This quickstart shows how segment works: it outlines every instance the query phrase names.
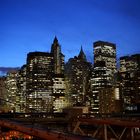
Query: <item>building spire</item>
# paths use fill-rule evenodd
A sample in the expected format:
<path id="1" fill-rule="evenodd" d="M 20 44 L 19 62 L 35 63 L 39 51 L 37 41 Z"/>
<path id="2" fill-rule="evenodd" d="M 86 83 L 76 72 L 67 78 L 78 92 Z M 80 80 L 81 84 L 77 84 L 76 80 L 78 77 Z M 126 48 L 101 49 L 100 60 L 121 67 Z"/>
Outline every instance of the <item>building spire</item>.
<path id="1" fill-rule="evenodd" d="M 55 52 L 53 51 L 56 50 L 58 47 L 60 50 L 60 46 L 57 38 L 55 35 L 55 37 L 52 44 L 51 49 L 51 53 Z"/>
<path id="2" fill-rule="evenodd" d="M 81 48 L 80 52 L 83 52 L 83 49 L 81 44 Z"/>
<path id="3" fill-rule="evenodd" d="M 56 36 L 55 37 L 53 43 L 58 43 L 58 40 Z"/>
<path id="4" fill-rule="evenodd" d="M 78 58 L 82 60 L 87 61 L 86 58 L 86 56 L 83 50 L 83 48 L 81 44 L 81 48 L 80 52 L 78 56 Z"/>

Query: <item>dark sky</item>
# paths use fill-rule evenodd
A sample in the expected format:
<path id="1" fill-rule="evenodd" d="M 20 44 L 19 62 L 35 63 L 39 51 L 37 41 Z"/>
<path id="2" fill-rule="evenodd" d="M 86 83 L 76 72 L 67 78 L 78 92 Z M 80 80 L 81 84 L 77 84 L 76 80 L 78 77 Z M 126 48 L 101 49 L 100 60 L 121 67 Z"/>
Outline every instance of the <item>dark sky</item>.
<path id="1" fill-rule="evenodd" d="M 85 52 L 89 61 L 93 62 L 93 42 L 100 40 L 116 43 L 117 47 L 117 57 L 129 54 L 140 53 L 140 0 L 0 0 L 0 54 L 0 66 L 7 66 L 14 67 L 21 66 L 26 63 L 26 57 L 28 52 L 33 51 L 49 51 L 53 40 L 56 35 L 61 45 L 63 54 L 65 55 L 65 62 L 71 57 L 73 57 L 79 53 L 81 45 L 82 45 Z"/>

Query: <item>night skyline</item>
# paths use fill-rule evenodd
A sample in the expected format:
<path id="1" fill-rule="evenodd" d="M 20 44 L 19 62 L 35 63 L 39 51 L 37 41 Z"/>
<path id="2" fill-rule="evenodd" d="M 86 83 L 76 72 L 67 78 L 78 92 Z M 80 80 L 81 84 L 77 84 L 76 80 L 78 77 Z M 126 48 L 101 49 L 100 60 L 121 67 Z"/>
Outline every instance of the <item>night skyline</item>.
<path id="1" fill-rule="evenodd" d="M 137 0 L 132 1 L 128 0 L 104 0 L 100 1 L 90 0 L 59 0 L 59 4 L 57 0 L 11 0 L 1 0 L 0 3 L 0 38 L 1 56 L 0 67 L 19 67 L 26 63 L 27 53 L 37 51 L 50 52 L 51 45 L 55 36 L 57 37 L 61 46 L 62 51 L 65 56 L 65 62 L 70 58 L 78 55 L 82 44 L 83 49 L 87 57 L 88 61 L 93 62 L 93 42 L 100 40 L 116 43 L 117 49 L 117 57 L 134 54 L 136 53 L 140 53 L 140 43 L 139 39 L 140 33 L 140 11 L 139 6 L 140 2 Z"/>

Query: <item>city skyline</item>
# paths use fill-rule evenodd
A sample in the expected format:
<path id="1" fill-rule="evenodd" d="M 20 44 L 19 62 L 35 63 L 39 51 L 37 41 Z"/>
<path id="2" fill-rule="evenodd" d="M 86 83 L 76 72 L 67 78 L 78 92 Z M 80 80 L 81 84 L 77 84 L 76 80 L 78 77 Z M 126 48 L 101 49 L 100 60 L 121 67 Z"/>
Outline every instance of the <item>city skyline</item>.
<path id="1" fill-rule="evenodd" d="M 139 50 L 140 43 L 139 38 L 140 32 L 139 27 L 140 29 L 140 16 L 139 1 L 137 0 L 132 1 L 128 0 L 121 1 L 109 0 L 98 1 L 90 0 L 87 3 L 87 0 L 72 0 L 70 1 L 60 0 L 59 3 L 55 0 L 40 0 L 42 1 L 34 0 L 36 1 L 31 0 L 27 1 L 27 0 L 22 1 L 15 0 L 12 1 L 8 0 L 0 1 L 0 17 L 2 22 L 0 22 L 0 36 L 1 56 L 0 67 L 20 67 L 26 63 L 27 53 L 37 51 L 50 52 L 50 47 L 53 42 L 54 37 L 57 36 L 59 42 L 61 46 L 62 52 L 65 56 L 65 61 L 68 61 L 68 59 L 78 55 L 82 44 L 83 49 L 87 57 L 88 61 L 93 62 L 93 42 L 100 40 L 111 42 L 116 44 L 117 53 L 117 57 L 134 54 L 136 53 L 140 53 L 140 48 Z"/>

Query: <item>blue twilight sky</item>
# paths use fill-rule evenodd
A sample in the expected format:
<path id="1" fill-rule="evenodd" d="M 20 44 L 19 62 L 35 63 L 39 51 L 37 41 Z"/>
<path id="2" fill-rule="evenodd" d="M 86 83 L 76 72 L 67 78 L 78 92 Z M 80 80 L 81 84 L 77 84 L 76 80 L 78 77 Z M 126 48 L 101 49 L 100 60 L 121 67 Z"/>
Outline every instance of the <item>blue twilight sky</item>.
<path id="1" fill-rule="evenodd" d="M 100 40 L 116 43 L 117 47 L 117 57 L 130 54 L 140 53 L 140 0 L 0 0 L 0 66 L 8 67 L 12 67 L 21 66 L 26 63 L 26 57 L 28 52 L 33 51 L 49 51 L 55 35 L 56 35 L 58 39 L 61 46 L 62 51 L 65 56 L 65 61 L 72 57 L 73 57 L 79 53 L 81 45 L 83 46 L 83 49 L 86 54 L 89 61 L 93 62 L 93 42 Z"/>

